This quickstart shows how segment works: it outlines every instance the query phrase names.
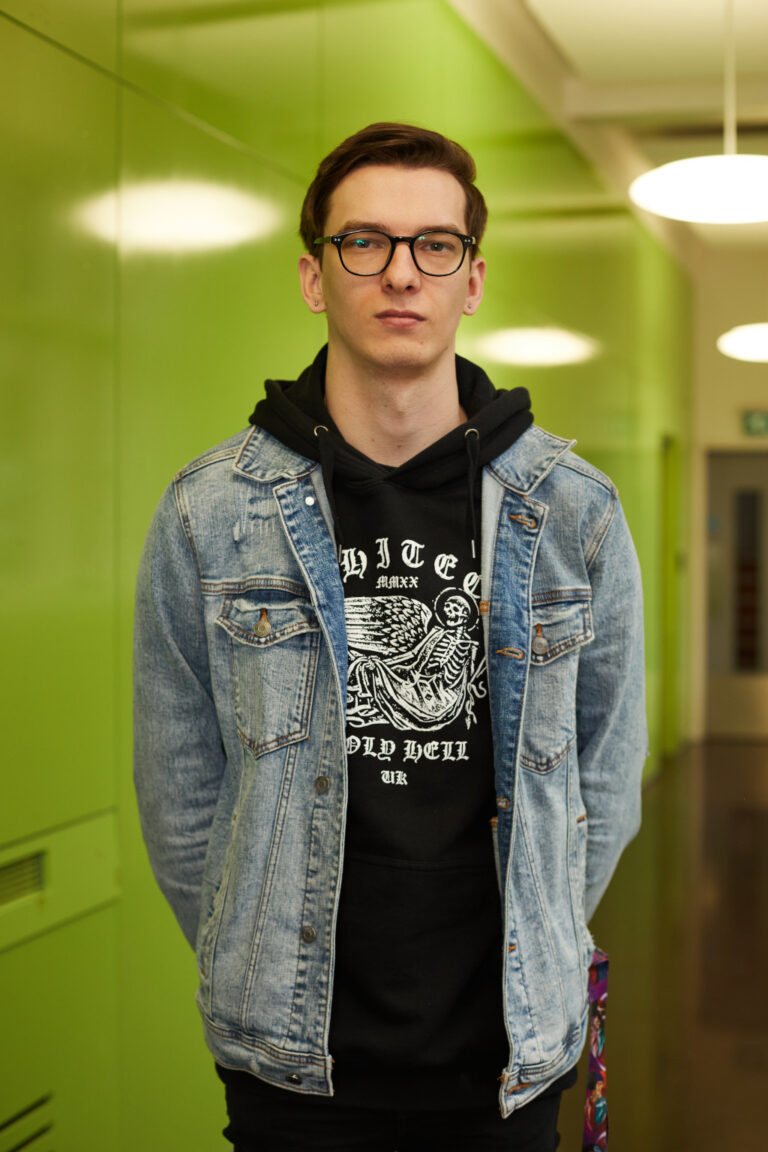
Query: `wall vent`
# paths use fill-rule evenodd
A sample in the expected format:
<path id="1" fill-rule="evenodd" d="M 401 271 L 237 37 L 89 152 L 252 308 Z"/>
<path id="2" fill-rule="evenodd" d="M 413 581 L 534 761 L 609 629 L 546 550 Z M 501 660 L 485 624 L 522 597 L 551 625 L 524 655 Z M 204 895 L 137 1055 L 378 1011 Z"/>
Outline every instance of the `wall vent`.
<path id="1" fill-rule="evenodd" d="M 50 1105 L 52 1100 L 52 1093 L 42 1097 L 16 1113 L 6 1118 L 0 1118 L 0 1152 L 21 1152 L 28 1149 L 32 1152 L 48 1152 L 52 1149 L 51 1138 L 53 1123 Z"/>
<path id="2" fill-rule="evenodd" d="M 42 891 L 44 884 L 44 853 L 38 853 L 5 864 L 0 867 L 0 905 L 8 904 L 30 894 Z"/>

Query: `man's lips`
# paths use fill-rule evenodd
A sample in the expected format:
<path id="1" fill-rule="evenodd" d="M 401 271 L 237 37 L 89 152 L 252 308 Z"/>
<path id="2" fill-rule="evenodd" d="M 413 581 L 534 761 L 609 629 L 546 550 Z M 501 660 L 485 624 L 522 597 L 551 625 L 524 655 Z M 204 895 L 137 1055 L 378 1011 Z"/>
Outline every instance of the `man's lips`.
<path id="1" fill-rule="evenodd" d="M 421 314 L 408 310 L 403 310 L 389 309 L 376 314 L 376 318 L 383 322 L 387 326 L 397 328 L 412 328 L 425 319 Z"/>

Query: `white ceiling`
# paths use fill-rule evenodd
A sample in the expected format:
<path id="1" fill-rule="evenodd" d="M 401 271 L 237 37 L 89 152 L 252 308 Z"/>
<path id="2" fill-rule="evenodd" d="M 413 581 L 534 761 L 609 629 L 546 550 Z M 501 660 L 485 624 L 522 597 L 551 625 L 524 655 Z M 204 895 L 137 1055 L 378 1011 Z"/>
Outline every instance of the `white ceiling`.
<path id="1" fill-rule="evenodd" d="M 528 9 L 563 56 L 574 73 L 587 83 L 661 83 L 707 79 L 722 81 L 726 0 L 551 0 L 525 0 Z M 765 77 L 768 66 L 768 0 L 732 0 L 738 71 Z"/>
<path id="2" fill-rule="evenodd" d="M 562 61 L 567 113 L 574 121 L 622 127 L 651 165 L 686 156 L 700 155 L 721 149 L 724 106 L 725 48 L 728 38 L 727 7 L 731 6 L 740 151 L 768 153 L 768 0 L 578 0 L 525 0 L 524 6 Z"/>

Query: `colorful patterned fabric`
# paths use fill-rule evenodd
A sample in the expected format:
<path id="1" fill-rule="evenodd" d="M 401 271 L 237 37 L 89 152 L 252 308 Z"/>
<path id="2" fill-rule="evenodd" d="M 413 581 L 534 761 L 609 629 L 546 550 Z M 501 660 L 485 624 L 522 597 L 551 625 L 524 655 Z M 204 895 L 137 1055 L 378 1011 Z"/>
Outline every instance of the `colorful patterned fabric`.
<path id="1" fill-rule="evenodd" d="M 589 1059 L 582 1152 L 605 1152 L 608 1145 L 608 1114 L 606 1089 L 605 1028 L 609 961 L 607 954 L 595 948 L 589 972 Z"/>

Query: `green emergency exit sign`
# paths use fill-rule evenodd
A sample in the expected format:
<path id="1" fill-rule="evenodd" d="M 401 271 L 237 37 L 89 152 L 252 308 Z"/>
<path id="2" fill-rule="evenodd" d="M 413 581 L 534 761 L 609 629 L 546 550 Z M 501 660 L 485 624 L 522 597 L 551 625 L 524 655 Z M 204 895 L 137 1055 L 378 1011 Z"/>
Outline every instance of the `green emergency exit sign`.
<path id="1" fill-rule="evenodd" d="M 742 413 L 742 428 L 746 435 L 753 436 L 764 436 L 768 437 L 768 410 L 751 410 Z"/>

